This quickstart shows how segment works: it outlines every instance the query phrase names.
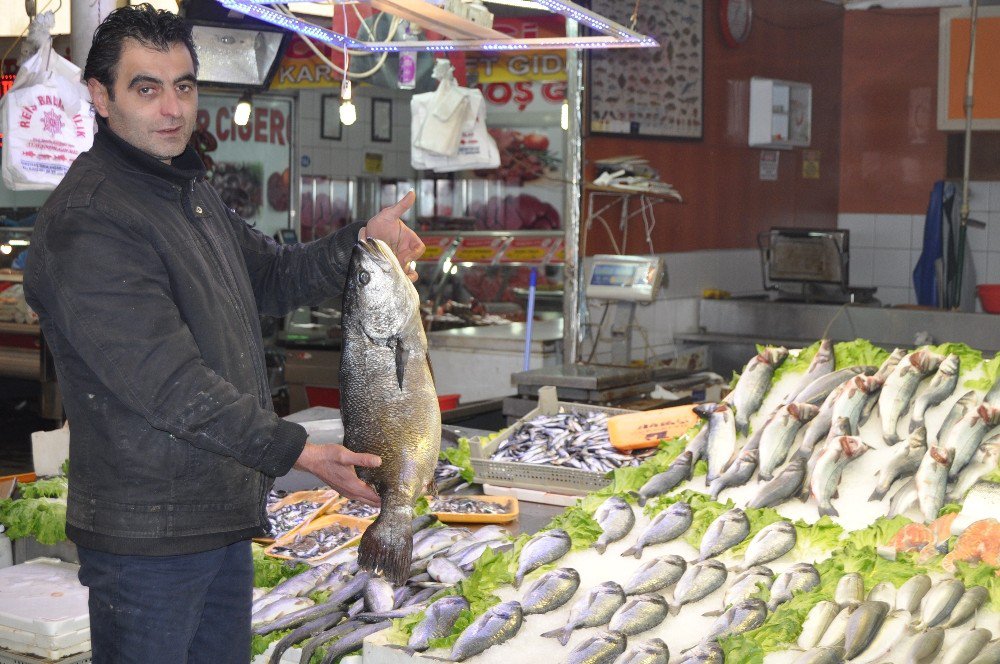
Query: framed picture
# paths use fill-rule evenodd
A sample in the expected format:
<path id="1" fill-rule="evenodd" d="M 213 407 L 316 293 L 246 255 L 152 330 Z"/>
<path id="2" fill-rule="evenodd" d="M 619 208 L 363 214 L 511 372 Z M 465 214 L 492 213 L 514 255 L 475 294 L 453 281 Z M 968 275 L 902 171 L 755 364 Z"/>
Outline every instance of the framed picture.
<path id="1" fill-rule="evenodd" d="M 587 120 L 584 124 L 590 135 L 627 135 L 636 137 L 701 139 L 703 131 L 703 0 L 688 0 L 684 2 L 653 2 L 641 4 L 636 29 L 657 39 L 661 46 L 654 49 L 613 49 L 588 51 Z M 593 0 L 591 9 L 605 16 L 628 16 L 634 6 L 633 0 Z"/>
<path id="2" fill-rule="evenodd" d="M 324 139 L 337 140 L 341 140 L 342 127 L 339 115 L 339 95 L 323 95 L 322 97 L 320 137 Z"/>
<path id="3" fill-rule="evenodd" d="M 392 100 L 383 98 L 372 98 L 371 115 L 371 141 L 378 142 L 388 143 L 392 141 Z"/>

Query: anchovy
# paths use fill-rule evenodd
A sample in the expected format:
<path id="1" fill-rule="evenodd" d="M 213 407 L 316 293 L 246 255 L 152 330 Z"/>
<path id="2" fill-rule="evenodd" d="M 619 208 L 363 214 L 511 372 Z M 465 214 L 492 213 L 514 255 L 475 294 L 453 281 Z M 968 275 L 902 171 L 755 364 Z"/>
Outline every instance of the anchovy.
<path id="1" fill-rule="evenodd" d="M 872 642 L 859 657 L 854 660 L 859 664 L 879 661 L 899 644 L 909 632 L 912 615 L 909 611 L 898 609 L 889 613 Z"/>
<path id="2" fill-rule="evenodd" d="M 745 446 L 737 458 L 722 475 L 710 483 L 710 493 L 713 500 L 717 499 L 722 490 L 731 487 L 744 485 L 749 481 L 758 465 L 759 451 L 755 449 L 747 450 Z"/>
<path id="3" fill-rule="evenodd" d="M 636 544 L 622 552 L 622 556 L 633 555 L 636 559 L 640 558 L 645 547 L 670 541 L 684 534 L 690 528 L 693 518 L 693 512 L 689 504 L 682 501 L 678 501 L 656 515 L 652 520 L 647 528 L 640 536 Z"/>
<path id="4" fill-rule="evenodd" d="M 844 469 L 848 464 L 868 451 L 870 447 L 858 438 L 849 436 L 841 436 L 829 441 L 822 452 L 818 460 L 811 479 L 810 489 L 812 494 L 819 503 L 818 509 L 820 516 L 826 515 L 839 516 L 838 512 L 833 506 L 831 501 L 839 483 Z"/>
<path id="5" fill-rule="evenodd" d="M 896 608 L 905 610 L 911 614 L 915 614 L 919 608 L 924 597 L 932 586 L 932 582 L 929 576 L 925 574 L 920 574 L 911 577 L 897 590 L 896 597 Z"/>
<path id="6" fill-rule="evenodd" d="M 543 614 L 554 610 L 562 606 L 571 599 L 579 587 L 581 581 L 579 573 L 573 568 L 558 568 L 547 573 L 535 580 L 527 589 L 521 601 L 524 615 Z"/>
<path id="7" fill-rule="evenodd" d="M 979 404 L 977 393 L 971 390 L 962 395 L 952 406 L 938 431 L 936 439 L 939 443 L 945 439 L 953 426 L 960 420 L 967 415 L 975 411 Z"/>
<path id="8" fill-rule="evenodd" d="M 787 349 L 780 347 L 770 347 L 751 359 L 742 372 L 731 394 L 725 400 L 732 404 L 736 411 L 736 429 L 739 434 L 746 435 L 748 429 L 751 416 L 756 413 L 769 389 L 774 370 L 788 357 Z"/>
<path id="9" fill-rule="evenodd" d="M 808 591 L 819 585 L 820 581 L 819 573 L 814 566 L 808 563 L 797 563 L 777 577 L 772 585 L 768 607 L 770 611 L 774 611 L 779 605 L 790 600 L 796 593 Z"/>
<path id="10" fill-rule="evenodd" d="M 429 502 L 430 511 L 435 512 L 469 514 L 505 514 L 510 513 L 510 507 L 504 504 L 460 496 L 443 498 L 439 497 L 432 498 Z"/>
<path id="11" fill-rule="evenodd" d="M 618 609 L 610 619 L 609 628 L 613 631 L 628 636 L 632 636 L 644 632 L 657 626 L 663 622 L 668 614 L 668 605 L 666 600 L 658 594 L 647 594 L 630 597 L 623 606 Z"/>
<path id="12" fill-rule="evenodd" d="M 816 647 L 829 626 L 841 610 L 837 603 L 826 600 L 822 600 L 813 606 L 802 625 L 802 629 L 797 642 L 800 649 L 807 650 Z"/>
<path id="13" fill-rule="evenodd" d="M 766 604 L 761 599 L 749 598 L 732 606 L 716 620 L 710 628 L 704 640 L 712 640 L 740 634 L 760 627 L 764 622 L 768 613 Z"/>
<path id="14" fill-rule="evenodd" d="M 597 627 L 607 624 L 616 611 L 626 602 L 625 592 L 620 585 L 610 580 L 592 588 L 586 595 L 575 602 L 571 608 L 567 622 L 564 627 L 540 634 L 546 638 L 557 638 L 563 647 L 567 644 L 574 630 L 585 627 Z"/>
<path id="15" fill-rule="evenodd" d="M 845 647 L 845 657 L 850 660 L 862 653 L 871 643 L 883 623 L 891 608 L 887 603 L 879 601 L 866 601 L 861 603 L 851 615 L 846 626 Z"/>
<path id="16" fill-rule="evenodd" d="M 689 451 L 684 451 L 671 463 L 667 470 L 652 476 L 637 492 L 633 492 L 640 507 L 644 506 L 649 499 L 667 493 L 684 481 L 691 479 L 693 471 L 693 454 Z"/>
<path id="17" fill-rule="evenodd" d="M 518 588 L 526 575 L 538 567 L 556 561 L 569 552 L 572 543 L 567 531 L 560 529 L 552 529 L 535 535 L 521 550 L 518 566 L 513 585 Z"/>
<path id="18" fill-rule="evenodd" d="M 967 415 L 960 420 L 951 428 L 941 444 L 945 447 L 954 450 L 954 455 L 948 476 L 950 482 L 958 478 L 960 472 L 971 460 L 987 432 L 1000 424 L 1000 408 L 995 408 L 984 403 L 975 411 Z"/>
<path id="19" fill-rule="evenodd" d="M 716 590 L 725 582 L 728 572 L 722 563 L 714 559 L 710 559 L 690 564 L 678 582 L 674 595 L 674 602 L 670 604 L 668 612 L 672 615 L 678 614 L 683 605 L 700 600 Z"/>
<path id="20" fill-rule="evenodd" d="M 915 476 L 918 503 L 926 524 L 938 518 L 939 512 L 945 503 L 947 486 L 948 470 L 952 462 L 953 450 L 932 446 L 924 456 Z"/>
<path id="21" fill-rule="evenodd" d="M 942 647 L 944 639 L 944 629 L 939 627 L 934 627 L 916 636 L 907 649 L 903 659 L 904 664 L 928 664 L 934 660 L 940 651 Z"/>
<path id="22" fill-rule="evenodd" d="M 864 599 L 864 583 L 860 574 L 856 573 L 846 573 L 840 577 L 834 595 L 834 600 L 840 607 L 849 606 L 856 606 L 862 603 Z"/>
<path id="23" fill-rule="evenodd" d="M 762 485 L 755 496 L 750 501 L 747 506 L 753 508 L 773 507 L 783 502 L 800 491 L 805 481 L 807 463 L 809 458 L 808 454 L 796 453 L 783 470 L 770 481 Z"/>
<path id="24" fill-rule="evenodd" d="M 523 614 L 519 602 L 505 602 L 493 606 L 471 623 L 460 635 L 452 647 L 450 658 L 454 661 L 461 661 L 478 654 L 493 646 L 506 642 L 518 632 L 523 622 Z"/>
<path id="25" fill-rule="evenodd" d="M 620 540 L 626 536 L 635 524 L 635 515 L 630 505 L 623 499 L 617 496 L 612 496 L 599 506 L 595 514 L 595 520 L 602 529 L 602 533 L 593 546 L 599 554 L 603 554 L 609 544 Z"/>
<path id="26" fill-rule="evenodd" d="M 724 402 L 717 405 L 711 410 L 708 421 L 708 439 L 706 445 L 706 450 L 708 462 L 708 473 L 706 481 L 711 482 L 720 476 L 735 453 L 737 432 L 732 408 Z"/>
<path id="27" fill-rule="evenodd" d="M 682 557 L 672 554 L 658 558 L 655 558 L 640 566 L 623 586 L 624 592 L 628 595 L 645 594 L 659 591 L 669 587 L 678 582 L 686 570 L 686 562 Z"/>
<path id="28" fill-rule="evenodd" d="M 268 660 L 268 664 L 279 664 L 285 652 L 296 644 L 331 628 L 342 620 L 346 614 L 341 611 L 323 615 L 294 629 L 279 640 L 276 644 Z"/>
<path id="29" fill-rule="evenodd" d="M 952 610 L 949 618 L 942 626 L 946 628 L 956 627 L 965 623 L 974 616 L 989 598 L 989 592 L 986 588 L 977 585 L 967 588 L 961 598 Z"/>
<path id="30" fill-rule="evenodd" d="M 669 648 L 665 642 L 658 638 L 654 638 L 649 640 L 632 645 L 619 659 L 616 664 L 668 664 L 670 653 Z"/>
<path id="31" fill-rule="evenodd" d="M 936 371 L 945 358 L 928 350 L 918 350 L 905 357 L 886 380 L 879 403 L 879 410 L 883 436 L 888 445 L 892 445 L 899 441 L 897 430 L 899 420 L 908 409 L 919 384 L 928 375 Z"/>
<path id="32" fill-rule="evenodd" d="M 348 499 L 336 507 L 335 513 L 346 516 L 365 519 L 370 519 L 376 517 L 380 512 L 379 508 L 356 500 Z"/>
<path id="33" fill-rule="evenodd" d="M 265 597 L 296 597 L 306 595 L 313 591 L 317 586 L 325 581 L 335 570 L 336 565 L 324 563 L 287 579 L 273 588 Z"/>
<path id="34" fill-rule="evenodd" d="M 806 423 L 812 420 L 819 413 L 819 408 L 808 404 L 792 403 L 779 409 L 777 413 L 767 425 L 760 440 L 760 478 L 764 480 L 771 480 L 774 470 L 784 463 L 794 440 L 800 428 Z"/>
<path id="35" fill-rule="evenodd" d="M 913 627 L 919 631 L 936 626 L 946 621 L 964 594 L 965 588 L 962 582 L 952 579 L 942 581 L 933 587 L 925 596 L 921 610 L 921 620 Z"/>
<path id="36" fill-rule="evenodd" d="M 612 664 L 626 649 L 626 636 L 614 631 L 606 631 L 602 630 L 581 643 L 570 652 L 565 661 L 569 664 Z"/>
<path id="37" fill-rule="evenodd" d="M 788 521 L 779 521 L 766 526 L 757 533 L 750 542 L 740 565 L 733 569 L 740 570 L 747 569 L 757 565 L 765 564 L 778 559 L 793 549 L 797 541 L 797 533 L 792 523 Z"/>
<path id="38" fill-rule="evenodd" d="M 969 664 L 979 655 L 992 638 L 992 634 L 989 629 L 979 628 L 964 633 L 962 637 L 946 650 L 940 664 Z"/>
<path id="39" fill-rule="evenodd" d="M 469 601 L 459 595 L 445 596 L 431 604 L 426 610 L 424 619 L 414 628 L 407 646 L 414 651 L 421 652 L 429 648 L 429 643 L 431 639 L 443 638 L 449 635 L 462 612 L 469 609 Z"/>
<path id="40" fill-rule="evenodd" d="M 321 497 L 315 498 L 308 497 L 300 500 L 282 505 L 280 504 L 288 495 L 284 492 L 272 489 L 269 493 L 266 500 L 266 512 L 268 520 L 270 536 L 275 539 L 279 539 L 313 517 L 319 508 L 326 504 L 336 494 L 332 492 L 322 492 Z"/>
<path id="41" fill-rule="evenodd" d="M 878 471 L 876 477 L 876 486 L 868 501 L 881 501 L 897 479 L 910 476 L 916 472 L 927 449 L 927 432 L 925 427 L 919 426 L 912 430 L 907 439 L 906 445 L 896 447 L 887 461 Z"/>
<path id="42" fill-rule="evenodd" d="M 924 418 L 927 410 L 940 404 L 953 393 L 958 383 L 960 368 L 960 360 L 958 354 L 949 354 L 940 365 L 926 390 L 916 398 L 911 416 L 910 429 L 911 433 L 917 428 L 924 425 Z"/>
<path id="43" fill-rule="evenodd" d="M 866 601 L 882 601 L 886 603 L 891 607 L 895 606 L 896 592 L 896 587 L 890 582 L 884 581 L 875 585 L 868 593 L 866 597 Z"/>

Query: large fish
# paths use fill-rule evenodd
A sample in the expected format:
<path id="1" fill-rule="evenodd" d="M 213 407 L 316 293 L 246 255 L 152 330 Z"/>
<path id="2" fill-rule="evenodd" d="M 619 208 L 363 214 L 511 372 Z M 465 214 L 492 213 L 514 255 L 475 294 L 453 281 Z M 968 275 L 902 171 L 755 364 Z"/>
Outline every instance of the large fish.
<path id="1" fill-rule="evenodd" d="M 851 378 L 859 374 L 870 375 L 874 374 L 878 369 L 873 366 L 852 366 L 829 373 L 819 377 L 795 395 L 792 401 L 802 403 L 809 403 L 813 405 L 822 405 L 831 392 Z"/>
<path id="2" fill-rule="evenodd" d="M 952 426 L 945 437 L 939 444 L 953 451 L 954 455 L 948 475 L 949 482 L 957 479 L 959 474 L 972 459 L 983 440 L 989 431 L 1000 424 L 1000 408 L 996 408 L 984 403 L 975 410 L 963 417 Z"/>
<path id="3" fill-rule="evenodd" d="M 819 407 L 803 403 L 791 403 L 779 409 L 766 426 L 759 442 L 759 475 L 761 480 L 769 480 L 773 478 L 774 471 L 786 461 L 788 453 L 799 430 L 803 425 L 813 419 L 819 413 Z"/>
<path id="4" fill-rule="evenodd" d="M 952 406 L 938 431 L 936 440 L 939 444 L 947 437 L 948 433 L 958 421 L 968 414 L 975 411 L 978 405 L 978 397 L 976 391 L 970 390 L 962 395 Z"/>
<path id="5" fill-rule="evenodd" d="M 960 367 L 960 360 L 957 354 L 951 354 L 939 365 L 937 372 L 931 380 L 926 390 L 917 397 L 912 411 L 910 427 L 911 432 L 917 428 L 924 425 L 924 417 L 927 410 L 941 403 L 954 392 L 958 382 Z"/>
<path id="6" fill-rule="evenodd" d="M 782 401 L 783 404 L 799 401 L 798 396 L 817 379 L 827 375 L 833 371 L 835 364 L 833 342 L 829 339 L 822 339 L 816 353 L 812 359 L 808 368 L 796 385 L 786 396 Z"/>
<path id="7" fill-rule="evenodd" d="M 740 376 L 731 394 L 726 397 L 726 401 L 732 405 L 736 412 L 735 418 L 737 434 L 746 435 L 748 430 L 750 418 L 756 413 L 769 390 L 774 371 L 788 357 L 788 350 L 782 347 L 769 347 L 751 359 Z"/>
<path id="8" fill-rule="evenodd" d="M 938 518 L 940 509 L 945 505 L 948 470 L 953 461 L 954 451 L 947 448 L 932 446 L 924 456 L 916 473 L 915 478 L 917 490 L 917 501 L 925 523 L 930 523 Z"/>
<path id="9" fill-rule="evenodd" d="M 818 503 L 818 511 L 820 516 L 828 515 L 835 516 L 839 515 L 838 511 L 833 507 L 831 501 L 835 493 L 844 469 L 848 464 L 868 451 L 870 447 L 858 438 L 849 436 L 842 436 L 830 440 L 818 460 L 810 481 L 810 491 Z"/>
<path id="10" fill-rule="evenodd" d="M 706 404 L 695 409 L 699 414 L 708 418 L 708 438 L 706 444 L 706 451 L 708 462 L 707 482 L 712 482 L 721 475 L 735 454 L 737 433 L 734 415 L 732 407 L 725 403 L 718 404 Z"/>
<path id="11" fill-rule="evenodd" d="M 918 350 L 905 357 L 886 380 L 878 404 L 883 436 L 888 445 L 893 445 L 899 441 L 897 429 L 900 418 L 908 410 L 916 390 L 923 378 L 936 371 L 945 357 L 927 350 Z"/>
<path id="12" fill-rule="evenodd" d="M 372 486 L 381 499 L 381 510 L 375 522 L 365 531 L 358 548 L 359 565 L 366 570 L 382 573 L 395 584 L 403 584 L 408 577 L 413 544 L 411 526 L 416 501 L 432 481 L 440 449 L 441 421 L 437 396 L 428 361 L 427 343 L 419 311 L 419 295 L 388 246 L 376 238 L 359 241 L 352 253 L 343 300 L 342 327 L 342 357 L 340 377 L 345 446 L 352 451 L 375 454 L 383 460 L 378 468 L 358 468 L 358 477 Z"/>
<path id="13" fill-rule="evenodd" d="M 876 486 L 868 501 L 881 501 L 897 479 L 911 476 L 918 468 L 923 457 L 927 450 L 926 427 L 920 426 L 910 432 L 906 445 L 899 446 L 894 449 L 891 456 L 885 464 L 881 466 L 876 476 Z"/>
<path id="14" fill-rule="evenodd" d="M 857 435 L 865 406 L 872 400 L 876 398 L 883 385 L 880 376 L 857 376 L 848 381 L 847 386 L 833 405 L 832 414 L 832 422 L 836 422 L 841 418 L 846 418 L 849 423 L 849 435 Z"/>

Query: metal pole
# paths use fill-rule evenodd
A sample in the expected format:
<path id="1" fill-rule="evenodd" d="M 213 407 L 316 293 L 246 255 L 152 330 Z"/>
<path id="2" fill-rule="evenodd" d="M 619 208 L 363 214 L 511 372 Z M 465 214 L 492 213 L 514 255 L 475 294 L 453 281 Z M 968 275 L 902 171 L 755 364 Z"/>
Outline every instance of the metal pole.
<path id="1" fill-rule="evenodd" d="M 974 100 L 973 96 L 976 34 L 979 0 L 972 0 L 971 5 L 970 38 L 970 48 L 966 82 L 966 92 L 964 100 L 965 120 L 964 152 L 962 190 L 962 204 L 960 210 L 960 223 L 958 245 L 957 271 L 952 306 L 957 309 L 961 301 L 962 280 L 964 268 L 965 244 L 970 207 L 969 202 L 969 190 L 972 126 Z"/>
<path id="2" fill-rule="evenodd" d="M 582 59 L 576 49 L 567 49 L 567 100 L 569 107 L 566 149 L 566 182 L 564 196 L 564 215 L 565 252 L 563 278 L 564 299 L 563 304 L 564 331 L 563 336 L 563 364 L 572 364 L 578 362 L 581 337 L 582 293 L 583 289 L 581 264 L 584 257 L 580 256 L 582 152 Z M 578 24 L 571 20 L 567 22 L 567 36 L 578 36 Z"/>

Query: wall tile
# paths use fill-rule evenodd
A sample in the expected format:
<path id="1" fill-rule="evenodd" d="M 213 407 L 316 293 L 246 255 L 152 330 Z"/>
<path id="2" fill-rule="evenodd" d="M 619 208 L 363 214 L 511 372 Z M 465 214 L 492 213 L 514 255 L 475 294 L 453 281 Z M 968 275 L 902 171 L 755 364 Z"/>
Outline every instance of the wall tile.
<path id="1" fill-rule="evenodd" d="M 988 210 L 990 206 L 990 202 L 992 183 L 987 181 L 971 181 L 969 184 L 969 201 L 970 211 L 984 211 Z M 961 190 L 959 186 L 956 198 L 956 215 L 961 203 Z"/>
<path id="2" fill-rule="evenodd" d="M 850 285 L 864 287 L 873 285 L 873 276 L 874 250 L 870 248 L 852 248 L 850 253 L 849 276 Z"/>
<path id="3" fill-rule="evenodd" d="M 979 283 L 1000 283 L 1000 252 L 988 252 L 987 269 L 985 280 L 984 280 Z"/>
<path id="4" fill-rule="evenodd" d="M 965 260 L 968 261 L 971 259 L 971 264 L 973 271 L 973 275 L 974 283 L 983 283 L 988 277 L 988 252 L 984 251 L 968 251 L 965 256 Z"/>
<path id="5" fill-rule="evenodd" d="M 988 231 L 989 231 L 988 214 L 984 211 L 972 216 L 977 220 L 984 222 L 988 225 L 984 228 L 979 228 L 971 224 L 967 226 L 966 238 L 968 248 L 972 251 L 987 251 L 989 246 Z"/>
<path id="6" fill-rule="evenodd" d="M 883 249 L 879 248 L 874 250 L 873 279 L 874 285 L 881 287 L 908 287 L 911 277 L 911 253 L 909 249 Z"/>
<path id="7" fill-rule="evenodd" d="M 992 213 L 1000 213 L 1000 182 L 996 181 L 990 183 L 989 211 Z"/>
<path id="8" fill-rule="evenodd" d="M 874 226 L 875 236 L 874 247 L 879 248 L 910 248 L 912 240 L 912 215 L 890 215 L 880 214 L 875 216 Z"/>
<path id="9" fill-rule="evenodd" d="M 923 245 L 923 241 L 926 219 L 925 215 L 912 215 L 911 224 L 912 224 L 911 243 L 911 248 L 922 249 Z"/>
<path id="10" fill-rule="evenodd" d="M 912 289 L 896 287 L 879 287 L 876 293 L 876 297 L 885 305 L 891 306 L 898 305 L 909 304 L 913 302 L 913 294 Z"/>
<path id="11" fill-rule="evenodd" d="M 987 249 L 990 251 L 1000 251 L 1000 210 L 996 210 L 989 213 L 984 220 L 988 226 L 988 244 Z"/>
<path id="12" fill-rule="evenodd" d="M 842 214 L 838 216 L 838 227 L 842 229 L 846 229 L 850 231 L 850 245 L 852 248 L 857 247 L 871 247 L 875 246 L 875 227 L 874 229 L 875 218 L 875 214 Z"/>

